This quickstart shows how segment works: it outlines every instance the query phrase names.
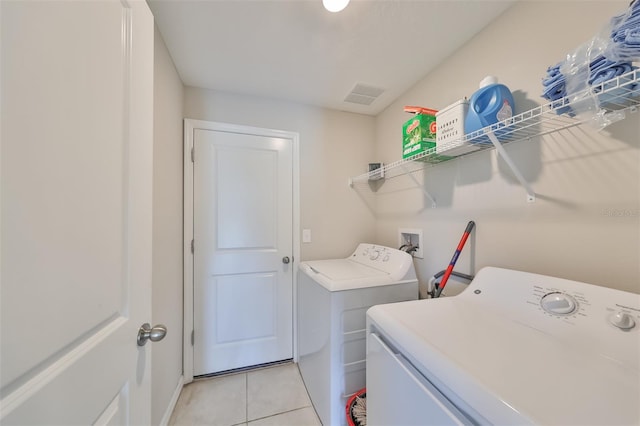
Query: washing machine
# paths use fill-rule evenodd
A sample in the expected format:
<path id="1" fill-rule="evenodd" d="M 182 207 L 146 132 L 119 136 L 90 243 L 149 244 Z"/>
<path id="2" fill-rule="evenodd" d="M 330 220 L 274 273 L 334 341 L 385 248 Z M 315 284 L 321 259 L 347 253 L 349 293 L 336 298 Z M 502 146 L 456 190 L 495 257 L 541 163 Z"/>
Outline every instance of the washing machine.
<path id="1" fill-rule="evenodd" d="M 414 300 L 418 299 L 418 284 L 411 254 L 384 246 L 362 243 L 348 258 L 302 262 L 299 267 L 297 322 L 299 367 L 303 380 L 315 409 L 324 426 L 338 426 L 346 424 L 345 406 L 349 397 L 366 385 L 366 312 L 370 307 L 378 304 Z"/>
<path id="2" fill-rule="evenodd" d="M 560 278 L 487 266 L 478 273 L 467 289 L 453 297 L 375 306 L 368 311 L 367 400 L 367 422 L 368 426 L 437 424 L 568 425 L 640 425 L 640 295 Z"/>

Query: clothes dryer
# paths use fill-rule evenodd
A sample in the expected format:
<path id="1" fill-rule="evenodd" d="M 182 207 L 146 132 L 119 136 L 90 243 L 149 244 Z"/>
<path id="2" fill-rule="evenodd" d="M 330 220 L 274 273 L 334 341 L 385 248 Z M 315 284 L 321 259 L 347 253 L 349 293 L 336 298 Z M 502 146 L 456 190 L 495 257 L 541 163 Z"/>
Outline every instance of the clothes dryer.
<path id="1" fill-rule="evenodd" d="M 466 289 L 457 296 L 376 306 L 368 310 L 367 401 L 367 424 L 371 426 L 422 424 L 455 425 L 467 424 L 526 425 L 639 425 L 640 418 L 640 295 L 560 278 L 485 266 Z"/>

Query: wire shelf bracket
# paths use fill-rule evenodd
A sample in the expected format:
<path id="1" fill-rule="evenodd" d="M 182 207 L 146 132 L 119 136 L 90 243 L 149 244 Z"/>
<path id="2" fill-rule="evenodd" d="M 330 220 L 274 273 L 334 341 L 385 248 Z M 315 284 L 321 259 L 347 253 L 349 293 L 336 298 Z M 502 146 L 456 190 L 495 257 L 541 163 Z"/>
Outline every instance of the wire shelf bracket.
<path id="1" fill-rule="evenodd" d="M 519 182 L 525 189 L 527 193 L 527 202 L 535 202 L 535 193 L 520 171 L 506 151 L 501 142 L 500 142 L 492 131 L 487 131 L 487 135 L 491 141 L 495 148 L 497 152 L 503 159 L 507 164 Z"/>

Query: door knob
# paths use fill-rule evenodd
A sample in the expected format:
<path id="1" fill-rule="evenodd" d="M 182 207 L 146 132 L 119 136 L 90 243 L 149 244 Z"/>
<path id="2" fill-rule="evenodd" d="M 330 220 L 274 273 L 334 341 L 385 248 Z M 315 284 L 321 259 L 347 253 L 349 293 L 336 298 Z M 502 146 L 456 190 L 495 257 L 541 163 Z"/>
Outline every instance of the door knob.
<path id="1" fill-rule="evenodd" d="M 153 342 L 162 340 L 165 336 L 167 332 L 166 326 L 159 324 L 151 328 L 150 323 L 144 323 L 140 328 L 138 332 L 137 338 L 137 342 L 138 346 L 144 346 L 149 339 Z"/>
<path id="2" fill-rule="evenodd" d="M 290 262 L 290 258 L 288 256 L 284 256 L 286 257 L 283 257 L 282 262 L 285 264 L 289 264 Z"/>

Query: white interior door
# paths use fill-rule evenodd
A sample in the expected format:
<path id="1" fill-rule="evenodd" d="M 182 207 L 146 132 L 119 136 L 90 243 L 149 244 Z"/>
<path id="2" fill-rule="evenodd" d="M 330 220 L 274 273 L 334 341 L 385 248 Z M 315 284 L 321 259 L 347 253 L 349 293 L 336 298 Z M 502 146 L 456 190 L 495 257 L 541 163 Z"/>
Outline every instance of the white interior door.
<path id="1" fill-rule="evenodd" d="M 98 1 L 1 1 L 2 125 L 1 160 L 1 275 L 0 424 L 74 425 L 79 424 L 150 424 L 150 344 L 140 348 L 135 342 L 139 326 L 150 319 L 151 249 L 151 200 L 153 85 L 153 18 L 144 0 L 106 0 Z"/>
<path id="2" fill-rule="evenodd" d="M 293 354 L 293 145 L 293 139 L 239 131 L 235 132 L 201 129 L 195 129 L 193 137 L 194 157 L 193 176 L 194 208 L 194 375 L 201 375 L 292 358 Z"/>

